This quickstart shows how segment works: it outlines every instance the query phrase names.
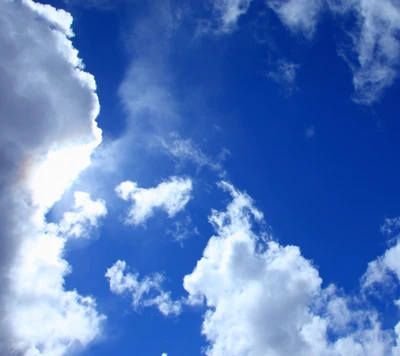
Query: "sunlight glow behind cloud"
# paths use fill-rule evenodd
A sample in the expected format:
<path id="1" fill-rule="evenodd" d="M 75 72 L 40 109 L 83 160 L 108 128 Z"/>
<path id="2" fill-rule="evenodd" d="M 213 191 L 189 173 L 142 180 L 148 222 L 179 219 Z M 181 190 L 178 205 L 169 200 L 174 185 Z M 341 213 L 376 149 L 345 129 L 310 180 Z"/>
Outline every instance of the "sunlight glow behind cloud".
<path id="1" fill-rule="evenodd" d="M 0 298 L 0 353 L 6 355 L 15 354 L 57 356 L 86 345 L 99 335 L 104 316 L 97 313 L 94 298 L 82 296 L 76 291 L 66 291 L 64 285 L 64 276 L 72 271 L 64 257 L 67 238 L 72 235 L 76 237 L 87 235 L 87 228 L 97 226 L 97 219 L 105 215 L 106 211 L 102 201 L 93 202 L 85 193 L 76 193 L 76 208 L 59 224 L 47 224 L 45 214 L 71 185 L 82 169 L 89 165 L 91 152 L 101 141 L 101 132 L 95 120 L 99 112 L 99 105 L 94 77 L 83 71 L 83 65 L 70 39 L 73 34 L 71 27 L 72 17 L 68 12 L 27 0 L 20 2 L 4 0 L 0 4 L 0 45 L 8 50 L 0 51 L 0 105 L 2 109 L 0 124 L 1 195 L 0 210 L 1 221 L 0 272 L 1 291 Z"/>

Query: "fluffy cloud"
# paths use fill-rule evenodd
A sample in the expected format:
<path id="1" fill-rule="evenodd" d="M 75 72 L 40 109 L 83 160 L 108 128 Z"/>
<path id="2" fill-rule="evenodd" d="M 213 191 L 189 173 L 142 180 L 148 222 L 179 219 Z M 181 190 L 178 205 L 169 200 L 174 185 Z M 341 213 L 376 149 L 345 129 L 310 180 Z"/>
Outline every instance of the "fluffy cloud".
<path id="1" fill-rule="evenodd" d="M 72 19 L 70 14 L 47 5 L 37 4 L 30 0 L 17 1 L 1 0 L 0 5 L 0 75 L 0 143 L 0 237 L 0 282 L 2 286 L 0 294 L 0 354 L 60 355 L 80 344 L 88 344 L 98 333 L 102 316 L 97 315 L 93 298 L 80 296 L 76 291 L 65 291 L 63 284 L 64 276 L 70 269 L 63 257 L 63 249 L 68 235 L 77 237 L 84 234 L 85 226 L 95 224 L 99 211 L 94 212 L 88 206 L 89 201 L 85 195 L 77 195 L 78 208 L 56 228 L 45 223 L 45 215 L 49 209 L 72 183 L 82 169 L 90 165 L 90 153 L 101 141 L 101 130 L 97 128 L 95 120 L 99 111 L 99 106 L 94 78 L 83 70 L 83 65 L 70 39 L 73 34 L 71 29 Z M 88 210 L 93 213 L 88 221 Z"/>
<path id="2" fill-rule="evenodd" d="M 101 324 L 104 317 L 96 312 L 95 300 L 91 297 L 82 297 L 75 291 L 64 291 L 64 276 L 72 271 L 64 256 L 64 249 L 68 239 L 87 236 L 91 228 L 96 227 L 98 223 L 98 219 L 105 216 L 107 211 L 103 200 L 92 201 L 87 193 L 76 192 L 74 209 L 70 212 L 65 213 L 61 221 L 57 224 L 44 224 L 42 230 L 33 238 L 26 239 L 22 244 L 10 273 L 14 281 L 12 291 L 12 300 L 8 301 L 7 305 L 10 321 L 15 332 L 17 343 L 21 349 L 27 348 L 28 355 L 62 355 L 71 347 L 75 346 L 74 342 L 85 346 L 100 332 Z"/>
<path id="3" fill-rule="evenodd" d="M 131 293 L 132 299 L 132 307 L 136 310 L 142 307 L 156 306 L 164 316 L 173 315 L 179 315 L 181 311 L 181 302 L 171 300 L 171 292 L 165 292 L 162 287 L 164 279 L 163 275 L 157 273 L 151 276 L 147 276 L 141 280 L 139 280 L 139 275 L 125 272 L 127 266 L 125 261 L 118 260 L 112 267 L 108 269 L 105 275 L 109 282 L 111 292 L 121 295 L 127 293 Z"/>
<path id="4" fill-rule="evenodd" d="M 369 263 L 368 268 L 362 280 L 364 289 L 373 289 L 378 283 L 382 286 L 393 287 L 392 277 L 396 277 L 400 282 L 400 235 L 398 235 L 400 228 L 400 218 L 386 219 L 384 224 L 381 228 L 381 231 L 391 237 L 394 235 L 395 243 L 393 246 L 386 250 L 386 252 L 376 260 Z"/>
<path id="5" fill-rule="evenodd" d="M 353 51 L 349 53 L 347 44 L 340 49 L 340 53 L 349 65 L 353 73 L 353 83 L 355 91 L 354 100 L 359 103 L 369 105 L 379 100 L 382 96 L 384 90 L 392 84 L 398 75 L 398 66 L 400 62 L 400 44 L 398 36 L 400 29 L 400 14 L 398 1 L 394 0 L 355 0 L 349 1 L 338 0 L 330 2 L 332 10 L 337 14 L 353 13 L 358 18 L 353 29 L 347 29 L 350 39 L 353 45 Z"/>
<path id="6" fill-rule="evenodd" d="M 174 217 L 179 211 L 183 210 L 191 198 L 192 184 L 192 180 L 176 177 L 172 177 L 167 181 L 163 182 L 154 188 L 139 188 L 135 182 L 127 181 L 123 182 L 116 187 L 116 191 L 119 197 L 124 200 L 133 202 L 126 219 L 126 223 L 136 225 L 143 223 L 154 214 L 154 210 L 158 209 L 163 210 L 167 213 L 169 217 Z"/>
<path id="7" fill-rule="evenodd" d="M 319 20 L 320 14 L 324 6 L 325 2 L 324 0 L 266 0 L 268 6 L 273 10 L 274 10 L 282 22 L 293 32 L 301 32 L 306 38 L 312 38 L 316 29 Z"/>
<path id="8" fill-rule="evenodd" d="M 231 184 L 221 183 L 221 187 L 230 192 L 233 198 L 226 211 L 213 211 L 209 219 L 216 232 L 215 236 L 211 237 L 205 250 L 194 271 L 184 278 L 184 287 L 189 294 L 188 304 L 201 304 L 205 301 L 208 309 L 205 313 L 202 332 L 210 343 L 206 353 L 213 356 L 234 355 L 262 356 L 269 355 L 383 355 L 396 354 L 394 330 L 382 330 L 377 313 L 371 308 L 363 306 L 355 299 L 346 296 L 333 285 L 325 289 L 320 286 L 322 282 L 317 270 L 310 261 L 303 257 L 298 247 L 292 246 L 282 246 L 265 235 L 254 233 L 254 223 L 263 223 L 262 213 L 255 208 L 252 200 L 247 194 L 239 192 Z"/>

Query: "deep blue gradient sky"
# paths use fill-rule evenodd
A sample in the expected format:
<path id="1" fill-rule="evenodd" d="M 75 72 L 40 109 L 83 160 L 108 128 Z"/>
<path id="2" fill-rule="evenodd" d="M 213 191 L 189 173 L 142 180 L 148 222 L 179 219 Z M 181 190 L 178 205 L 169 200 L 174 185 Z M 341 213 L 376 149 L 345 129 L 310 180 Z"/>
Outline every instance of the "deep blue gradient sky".
<path id="1" fill-rule="evenodd" d="M 106 199 L 108 214 L 90 241 L 68 243 L 66 257 L 74 271 L 66 277 L 65 287 L 96 298 L 98 311 L 107 315 L 107 322 L 101 338 L 82 351 L 84 355 L 121 355 L 199 355 L 208 344 L 201 332 L 205 306 L 185 307 L 181 315 L 164 317 L 156 308 L 132 309 L 129 295 L 122 297 L 112 294 L 104 273 L 120 258 L 143 277 L 161 271 L 166 277 L 163 285 L 175 299 L 188 297 L 182 283 L 184 276 L 191 273 L 214 231 L 208 221 L 212 208 L 223 211 L 231 198 L 214 184 L 223 178 L 254 199 L 256 207 L 264 213 L 267 231 L 282 245 L 299 245 L 303 256 L 317 266 L 324 288 L 333 283 L 347 295 L 357 295 L 368 264 L 387 250 L 387 240 L 379 230 L 385 219 L 400 216 L 400 168 L 398 164 L 400 126 L 398 101 L 400 86 L 398 81 L 385 90 L 382 98 L 368 106 L 353 102 L 352 70 L 338 52 L 339 45 L 348 41 L 342 26 L 344 22 L 356 24 L 351 14 L 339 20 L 328 11 L 322 13 L 314 37 L 308 39 L 284 26 L 279 17 L 260 0 L 254 0 L 245 14 L 239 17 L 237 27 L 228 33 L 199 33 L 199 21 L 215 21 L 212 4 L 205 1 L 127 1 L 100 3 L 73 1 L 48 1 L 52 6 L 69 11 L 73 15 L 74 44 L 85 64 L 85 70 L 95 77 L 101 109 L 97 124 L 103 131 L 103 143 L 94 155 L 94 163 L 82 174 L 73 187 L 51 211 L 50 217 L 56 220 L 71 200 L 74 189 L 89 191 L 93 197 Z M 113 189 L 124 180 L 136 181 L 140 187 L 151 188 L 174 175 L 192 178 L 193 196 L 184 209 L 170 219 L 165 212 L 158 211 L 143 224 L 129 227 L 123 223 L 128 204 L 117 197 Z M 200 166 L 171 155 L 161 142 L 169 145 L 174 135 L 191 141 L 221 167 Z M 289 83 L 274 81 L 271 76 L 283 61 L 297 65 L 295 78 Z M 389 302 L 381 301 L 376 303 L 385 318 L 384 325 L 391 328 L 398 322 L 398 310 Z M 175 223 L 184 221 L 189 216 L 191 236 L 177 243 L 170 233 Z M 309 138 L 306 133 L 310 128 L 313 133 Z"/>
<path id="2" fill-rule="evenodd" d="M 398 82 L 388 89 L 382 101 L 369 107 L 358 105 L 351 101 L 352 75 L 346 63 L 337 54 L 337 42 L 343 35 L 329 16 L 325 16 L 314 40 L 308 42 L 285 29 L 272 11 L 265 10 L 263 15 L 258 14 L 263 5 L 257 1 L 239 22 L 239 30 L 229 35 L 194 37 L 195 19 L 203 15 L 189 13 L 188 17 L 170 38 L 164 38 L 162 20 L 156 24 L 160 4 L 137 3 L 116 5 L 106 10 L 93 7 L 83 9 L 78 5 L 66 8 L 74 14 L 75 43 L 88 71 L 96 77 L 102 110 L 98 121 L 106 137 L 115 138 L 123 134 L 127 119 L 117 92 L 130 61 L 148 61 L 150 68 L 167 88 L 177 104 L 181 121 L 176 129 L 185 137 L 190 137 L 201 145 L 205 152 L 215 156 L 224 147 L 232 153 L 224 163 L 228 179 L 255 199 L 259 209 L 263 211 L 276 239 L 281 243 L 299 245 L 304 256 L 312 260 L 319 269 L 325 285 L 334 283 L 351 293 L 358 288 L 359 280 L 369 262 L 384 252 L 387 243 L 378 230 L 385 218 L 399 215 L 400 171 L 397 161 L 400 148 L 397 98 L 400 92 Z M 103 271 L 120 257 L 143 275 L 162 270 L 168 276 L 166 285 L 177 296 L 183 295 L 181 280 L 192 268 L 201 255 L 211 231 L 206 218 L 211 207 L 220 209 L 220 202 L 209 194 L 200 193 L 204 186 L 217 179 L 216 174 L 204 168 L 199 175 L 190 163 L 182 172 L 195 176 L 196 199 L 188 204 L 189 213 L 201 233 L 183 242 L 183 248 L 165 236 L 165 229 L 170 225 L 165 216 L 153 217 L 145 227 L 124 227 L 114 218 L 122 212 L 111 204 L 99 238 L 91 244 L 91 259 L 85 260 L 86 249 L 72 249 L 67 256 L 75 271 L 67 279 L 67 286 L 77 288 L 81 293 L 95 295 L 99 302 L 100 310 L 109 315 L 109 339 L 88 350 L 87 355 L 155 355 L 167 350 L 172 355 L 197 355 L 204 343 L 200 335 L 202 310 L 192 310 L 176 319 L 165 319 L 152 309 L 136 313 L 129 309 L 129 298 L 116 302 L 104 282 Z M 126 179 L 138 181 L 143 186 L 152 186 L 161 179 L 177 172 L 172 162 L 159 164 L 159 159 L 142 147 L 132 151 L 141 158 L 131 158 L 136 163 L 120 174 Z M 276 63 L 282 57 L 300 64 L 293 93 L 268 78 L 266 73 L 275 69 Z M 142 48 L 129 43 L 132 29 L 138 21 L 145 21 L 150 42 L 149 49 L 140 37 L 137 41 Z M 315 127 L 315 137 L 305 138 L 305 129 Z M 273 44 L 256 41 L 255 34 L 263 36 Z"/>

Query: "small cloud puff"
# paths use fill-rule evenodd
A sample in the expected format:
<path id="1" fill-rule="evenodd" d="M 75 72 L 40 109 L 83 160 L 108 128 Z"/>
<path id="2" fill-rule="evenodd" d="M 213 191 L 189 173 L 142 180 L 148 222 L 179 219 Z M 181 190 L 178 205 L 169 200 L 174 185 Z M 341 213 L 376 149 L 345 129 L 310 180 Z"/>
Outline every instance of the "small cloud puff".
<path id="1" fill-rule="evenodd" d="M 130 225 L 138 225 L 144 222 L 153 215 L 156 209 L 163 210 L 167 213 L 170 218 L 175 216 L 179 211 L 183 210 L 191 198 L 191 193 L 193 188 L 191 179 L 187 178 L 171 177 L 166 181 L 161 183 L 157 186 L 153 188 L 139 188 L 136 182 L 126 181 L 119 184 L 115 189 L 119 197 L 126 201 L 130 201 L 133 203 L 129 210 L 128 215 L 125 222 Z"/>
<path id="2" fill-rule="evenodd" d="M 306 139 L 310 139 L 314 137 L 316 133 L 315 128 L 314 126 L 311 126 L 305 129 L 305 137 Z"/>

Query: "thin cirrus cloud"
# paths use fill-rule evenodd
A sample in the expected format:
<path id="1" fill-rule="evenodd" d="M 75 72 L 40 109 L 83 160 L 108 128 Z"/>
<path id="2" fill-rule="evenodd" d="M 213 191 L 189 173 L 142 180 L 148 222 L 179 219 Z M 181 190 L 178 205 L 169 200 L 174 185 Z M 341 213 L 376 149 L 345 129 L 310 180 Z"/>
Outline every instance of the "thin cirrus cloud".
<path id="1" fill-rule="evenodd" d="M 199 146 L 191 138 L 185 139 L 180 137 L 178 133 L 174 132 L 161 140 L 162 145 L 167 149 L 168 153 L 176 159 L 180 165 L 189 162 L 193 163 L 197 168 L 198 173 L 203 167 L 207 167 L 223 176 L 225 173 L 223 169 L 223 162 L 230 153 L 225 147 L 216 158 L 204 153 Z"/>
<path id="2" fill-rule="evenodd" d="M 267 73 L 267 77 L 271 79 L 283 87 L 286 93 L 290 95 L 297 89 L 296 82 L 296 78 L 297 72 L 301 65 L 294 63 L 287 60 L 282 59 L 277 62 L 276 69 Z"/>
<path id="3" fill-rule="evenodd" d="M 399 351 L 399 341 L 400 323 L 392 330 L 383 329 L 378 312 L 367 304 L 363 304 L 359 299 L 346 295 L 333 285 L 323 288 L 321 278 L 313 263 L 302 256 L 299 248 L 295 246 L 282 246 L 271 238 L 265 239 L 254 232 L 254 225 L 263 222 L 263 216 L 249 196 L 237 190 L 227 182 L 219 185 L 231 194 L 233 200 L 228 205 L 226 211 L 213 211 L 209 219 L 216 233 L 209 241 L 193 272 L 184 277 L 184 287 L 188 293 L 188 304 L 197 305 L 205 303 L 208 308 L 204 316 L 202 331 L 208 342 L 206 354 L 211 356 L 236 355 L 262 356 L 273 355 L 397 355 Z M 396 256 L 391 256 L 391 261 L 399 261 L 397 249 Z M 392 270 L 397 267 L 384 262 Z M 400 306 L 400 302 L 394 301 L 396 305 Z M 392 249 L 386 253 L 392 255 Z"/>
<path id="4" fill-rule="evenodd" d="M 237 23 L 241 15 L 246 14 L 251 4 L 252 0 L 218 0 L 216 1 L 212 1 L 213 10 L 217 19 L 218 25 L 216 33 L 230 33 L 237 28 Z"/>
<path id="5" fill-rule="evenodd" d="M 319 19 L 320 12 L 325 5 L 325 0 L 311 0 L 307 1 L 301 0 L 265 0 L 266 5 L 275 12 L 282 22 L 292 31 L 299 31 L 308 38 L 312 38 L 316 29 Z M 218 0 L 212 2 L 213 10 L 219 26 L 217 33 L 230 33 L 237 29 L 237 24 L 239 19 L 242 15 L 246 14 L 250 7 L 252 0 Z"/>
<path id="6" fill-rule="evenodd" d="M 75 209 L 57 225 L 46 223 L 45 214 L 71 185 L 82 169 L 90 165 L 90 154 L 101 141 L 101 132 L 95 121 L 99 111 L 99 105 L 94 77 L 83 70 L 83 65 L 70 39 L 72 35 L 72 16 L 67 12 L 27 0 L 17 1 L 1 1 L 0 6 L 0 81 L 0 105 L 2 112 L 0 123 L 1 200 L 0 205 L 0 282 L 2 287 L 0 294 L 0 353 L 5 355 L 14 354 L 61 355 L 86 345 L 99 335 L 104 317 L 97 312 L 95 300 L 91 297 L 81 295 L 76 291 L 65 290 L 64 279 L 70 268 L 64 257 L 64 249 L 68 239 L 88 236 L 89 231 L 106 212 L 101 201 L 94 202 L 85 194 L 77 193 Z"/>
<path id="7" fill-rule="evenodd" d="M 164 316 L 175 315 L 179 315 L 181 312 L 181 301 L 172 301 L 171 293 L 163 290 L 162 284 L 164 280 L 164 276 L 160 273 L 156 273 L 150 276 L 147 276 L 140 280 L 138 273 L 130 273 L 125 271 L 129 268 L 128 267 L 125 261 L 119 260 L 112 266 L 108 269 L 105 275 L 109 282 L 110 290 L 113 293 L 119 295 L 130 293 L 132 300 L 132 307 L 136 310 L 141 308 L 155 306 Z"/>
<path id="8" fill-rule="evenodd" d="M 192 188 L 192 182 L 190 178 L 171 177 L 166 181 L 161 183 L 157 186 L 153 188 L 142 188 L 138 187 L 137 183 L 130 181 L 126 181 L 119 184 L 115 190 L 119 197 L 124 200 L 132 202 L 132 205 L 129 209 L 125 222 L 132 225 L 138 225 L 143 223 L 153 215 L 155 210 L 162 210 L 166 212 L 170 218 L 175 216 L 179 212 L 183 210 L 191 198 Z"/>
<path id="9" fill-rule="evenodd" d="M 394 0 L 312 0 L 308 1 L 300 0 L 266 0 L 267 7 L 274 11 L 285 27 L 293 33 L 298 33 L 311 40 L 314 36 L 324 11 L 330 11 L 334 18 L 340 22 L 352 15 L 357 19 L 351 22 L 351 27 L 344 26 L 344 32 L 347 40 L 338 44 L 338 53 L 346 62 L 351 70 L 354 90 L 353 101 L 362 105 L 370 105 L 376 103 L 382 98 L 384 91 L 394 83 L 398 76 L 398 68 L 400 61 L 400 45 L 398 35 L 400 28 L 400 10 L 398 2 Z M 237 28 L 237 19 L 248 11 L 250 0 L 243 4 L 239 1 L 217 1 L 214 5 L 216 12 L 216 17 L 221 23 L 221 31 L 228 33 Z"/>
<path id="10" fill-rule="evenodd" d="M 294 0 L 283 1 L 279 0 L 268 0 L 266 4 L 276 12 L 282 22 L 294 33 L 302 33 L 306 38 L 311 39 L 315 32 L 319 21 L 324 9 L 329 8 L 331 12 L 339 21 L 346 16 L 353 14 L 356 18 L 351 28 L 344 28 L 346 34 L 350 43 L 339 43 L 338 53 L 348 64 L 352 73 L 354 90 L 353 100 L 358 104 L 370 105 L 380 100 L 385 90 L 393 84 L 398 75 L 398 71 L 400 48 L 398 33 L 400 29 L 400 14 L 398 2 L 391 0 L 355 0 L 351 1 L 341 0 L 314 0 L 310 1 Z"/>
<path id="11" fill-rule="evenodd" d="M 368 105 L 372 104 L 380 100 L 386 88 L 390 87 L 398 76 L 398 66 L 400 62 L 400 44 L 398 34 L 400 30 L 400 10 L 398 2 L 394 0 L 358 0 L 349 2 L 340 0 L 341 1 L 331 1 L 331 7 L 334 14 L 339 15 L 353 14 L 357 17 L 357 21 L 353 28 L 346 30 L 349 36 L 349 40 L 353 45 L 353 50 L 349 52 L 346 45 L 339 47 L 339 54 L 346 60 L 353 74 L 353 83 L 355 91 L 353 99 L 358 103 Z M 355 54 L 356 59 L 352 58 Z"/>
<path id="12" fill-rule="evenodd" d="M 309 127 L 305 129 L 304 135 L 305 139 L 309 139 L 313 138 L 316 134 L 316 130 L 314 126 L 309 126 Z"/>
<path id="13" fill-rule="evenodd" d="M 307 38 L 311 39 L 315 33 L 319 20 L 320 14 L 325 5 L 325 0 L 310 0 L 306 1 L 302 0 L 267 0 L 266 3 L 277 15 L 286 27 L 287 26 L 292 32 L 300 32 Z"/>

